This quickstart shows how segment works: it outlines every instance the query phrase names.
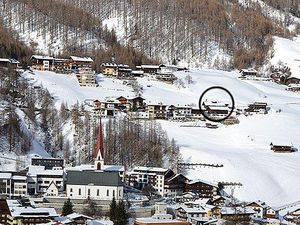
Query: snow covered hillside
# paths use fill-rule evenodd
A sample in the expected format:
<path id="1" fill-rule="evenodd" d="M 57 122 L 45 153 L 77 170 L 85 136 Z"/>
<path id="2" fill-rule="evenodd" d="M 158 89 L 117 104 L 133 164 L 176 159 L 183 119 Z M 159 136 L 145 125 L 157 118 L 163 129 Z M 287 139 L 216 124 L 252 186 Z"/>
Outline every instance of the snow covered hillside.
<path id="1" fill-rule="evenodd" d="M 292 40 L 278 37 L 274 37 L 274 56 L 271 60 L 271 65 L 276 65 L 280 62 L 284 63 L 285 64 L 289 67 L 291 68 L 291 76 L 294 77 L 300 78 L 300 35 Z"/>
<path id="2" fill-rule="evenodd" d="M 284 86 L 269 82 L 261 81 L 241 81 L 236 72 L 227 72 L 212 70 L 202 70 L 198 71 L 175 73 L 178 78 L 184 80 L 188 73 L 192 77 L 193 83 L 189 85 L 185 83 L 185 87 L 167 84 L 146 77 L 137 79 L 143 87 L 143 96 L 147 102 L 162 102 L 166 104 L 182 105 L 191 104 L 197 105 L 201 94 L 206 88 L 217 85 L 225 87 L 233 94 L 237 106 L 245 106 L 256 101 L 262 101 L 267 102 L 271 109 L 268 115 L 239 116 L 240 124 L 229 126 L 222 125 L 217 129 L 209 129 L 201 127 L 181 127 L 182 123 L 169 121 L 160 121 L 170 138 L 174 137 L 180 146 L 185 160 L 191 162 L 224 164 L 224 168 L 201 168 L 189 171 L 188 176 L 194 179 L 198 178 L 211 181 L 234 182 L 241 182 L 243 186 L 234 190 L 234 195 L 242 200 L 262 200 L 275 207 L 300 200 L 300 178 L 298 174 L 300 170 L 300 152 L 282 154 L 271 152 L 269 144 L 272 142 L 279 145 L 292 145 L 300 150 L 299 126 L 300 116 L 300 94 L 286 91 Z M 129 86 L 123 85 L 123 81 L 109 78 L 98 75 L 99 87 L 80 87 L 75 77 L 68 75 L 62 75 L 49 72 L 37 72 L 33 74 L 25 72 L 24 76 L 31 78 L 33 83 L 46 87 L 55 98 L 58 107 L 63 100 L 69 104 L 74 104 L 78 101 L 83 102 L 87 99 L 103 99 L 107 97 L 130 96 L 134 95 Z"/>

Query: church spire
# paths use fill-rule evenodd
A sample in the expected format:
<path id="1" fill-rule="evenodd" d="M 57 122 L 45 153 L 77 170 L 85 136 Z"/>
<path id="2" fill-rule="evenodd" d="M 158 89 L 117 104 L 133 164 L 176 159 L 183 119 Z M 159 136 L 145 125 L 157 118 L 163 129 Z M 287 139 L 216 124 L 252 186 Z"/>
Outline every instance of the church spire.
<path id="1" fill-rule="evenodd" d="M 102 128 L 101 115 L 99 115 L 99 124 L 98 131 L 97 142 L 96 146 L 94 150 L 94 157 L 95 167 L 97 170 L 101 170 L 103 168 L 104 164 L 104 155 L 105 153 L 103 145 L 103 135 Z"/>

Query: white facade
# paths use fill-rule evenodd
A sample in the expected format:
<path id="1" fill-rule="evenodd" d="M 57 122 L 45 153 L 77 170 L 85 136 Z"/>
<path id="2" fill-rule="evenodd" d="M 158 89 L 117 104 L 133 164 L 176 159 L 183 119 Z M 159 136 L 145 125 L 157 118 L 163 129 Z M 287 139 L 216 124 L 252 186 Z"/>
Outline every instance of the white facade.
<path id="1" fill-rule="evenodd" d="M 28 188 L 29 194 L 46 193 L 48 188 L 52 182 L 56 185 L 59 191 L 63 191 L 64 187 L 64 171 L 55 167 L 51 170 L 46 170 L 44 166 L 29 166 L 27 175 L 28 179 Z"/>
<path id="2" fill-rule="evenodd" d="M 48 196 L 58 196 L 59 192 L 58 188 L 57 187 L 54 183 L 55 182 L 52 182 L 47 189 L 46 194 Z"/>
<path id="3" fill-rule="evenodd" d="M 116 200 L 124 199 L 123 198 L 123 186 L 106 186 L 86 185 L 70 185 L 68 184 L 66 189 L 67 197 L 71 198 L 80 199 L 85 199 L 89 197 L 98 200 L 107 200 L 111 201 L 114 196 Z"/>
<path id="4" fill-rule="evenodd" d="M 25 176 L 13 176 L 12 179 L 12 183 L 13 187 L 12 188 L 13 192 L 12 195 L 17 196 L 23 196 L 27 195 L 27 177 Z"/>
<path id="5" fill-rule="evenodd" d="M 167 169 L 155 167 L 135 167 L 131 173 L 129 175 L 132 177 L 136 177 L 136 181 L 144 186 L 148 185 L 149 184 L 153 186 L 156 191 L 159 195 L 164 196 L 164 189 L 165 173 L 169 170 Z"/>

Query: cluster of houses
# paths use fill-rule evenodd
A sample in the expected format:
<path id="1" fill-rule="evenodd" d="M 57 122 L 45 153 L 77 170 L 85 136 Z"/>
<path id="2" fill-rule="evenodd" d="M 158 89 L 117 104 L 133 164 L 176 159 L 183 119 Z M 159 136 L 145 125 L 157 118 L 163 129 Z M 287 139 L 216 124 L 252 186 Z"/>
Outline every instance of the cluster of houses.
<path id="1" fill-rule="evenodd" d="M 256 70 L 252 68 L 248 69 L 242 69 L 239 71 L 240 75 L 240 77 L 238 78 L 245 80 L 255 80 L 272 81 L 276 83 L 281 83 L 281 81 L 287 79 L 287 81 L 286 83 L 288 87 L 287 86 L 286 90 L 295 92 L 299 92 L 300 90 L 300 86 L 299 88 L 300 83 L 300 79 L 295 77 L 287 78 L 286 77 L 284 74 L 277 72 L 279 73 L 273 73 L 271 76 L 267 77 L 266 77 L 261 74 Z"/>
<path id="2" fill-rule="evenodd" d="M 125 171 L 123 166 L 105 164 L 104 159 L 105 151 L 103 145 L 102 127 L 100 116 L 97 144 L 93 154 L 94 158 L 93 164 L 85 164 L 67 168 L 63 159 L 55 158 L 32 158 L 31 165 L 20 171 L 0 171 L 0 196 L 7 198 L 0 201 L 0 223 L 7 224 L 40 224 L 54 221 L 57 216 L 55 209 L 34 207 L 33 203 L 25 199 L 29 196 L 34 197 L 42 196 L 46 199 L 81 200 L 90 198 L 109 204 L 114 197 L 117 201 L 123 199 L 125 186 L 144 191 L 148 186 L 158 196 L 176 203 L 172 208 L 173 213 L 169 214 L 165 203 L 160 203 L 156 206 L 156 213 L 150 218 L 137 218 L 134 224 L 216 224 L 220 220 L 232 221 L 269 220 L 278 221 L 278 212 L 262 202 L 242 203 L 223 193 L 223 183 L 214 183 L 201 180 L 190 180 L 182 174 L 177 174 L 170 169 L 152 167 L 136 166 L 130 171 Z M 94 219 L 83 215 L 77 215 L 80 220 Z M 69 224 L 79 224 L 74 222 Z"/>
<path id="3" fill-rule="evenodd" d="M 106 64 L 102 64 L 102 73 L 106 75 L 111 77 L 115 77 L 121 79 L 131 79 L 129 78 L 133 79 L 136 77 L 141 77 L 145 75 L 152 76 L 158 80 L 163 81 L 168 83 L 172 83 L 177 79 L 175 75 L 174 76 L 174 72 L 183 70 L 187 71 L 187 68 L 174 65 L 161 64 L 159 65 L 144 65 L 136 66 L 135 70 L 130 69 L 129 65 L 110 63 L 104 63 Z"/>
<path id="4" fill-rule="evenodd" d="M 193 120 L 205 120 L 198 107 L 194 107 L 190 105 L 169 105 L 161 103 L 146 102 L 145 99 L 140 96 L 134 97 L 127 97 L 121 96 L 116 98 L 114 97 L 108 97 L 103 100 L 96 100 L 90 104 L 95 115 L 99 115 L 99 113 L 104 117 L 113 117 L 120 112 L 124 112 L 128 114 L 131 118 L 136 119 L 151 119 L 178 120 L 182 121 Z M 269 110 L 267 103 L 263 102 L 255 102 L 248 105 L 247 107 L 235 109 L 233 113 L 229 119 L 236 118 L 236 116 L 242 113 L 246 115 L 259 114 L 267 114 Z M 230 106 L 227 104 L 217 104 L 212 103 L 206 105 L 204 111 L 209 117 L 222 118 L 228 115 L 231 110 Z"/>
<path id="5" fill-rule="evenodd" d="M 56 58 L 48 56 L 36 55 L 31 56 L 31 69 L 35 70 L 48 71 L 53 71 L 57 73 L 64 73 L 68 74 L 71 73 L 75 73 L 79 83 L 82 86 L 96 86 L 96 79 L 95 73 L 92 68 L 93 62 L 92 58 L 88 57 L 84 57 L 70 56 L 69 58 L 65 59 Z"/>

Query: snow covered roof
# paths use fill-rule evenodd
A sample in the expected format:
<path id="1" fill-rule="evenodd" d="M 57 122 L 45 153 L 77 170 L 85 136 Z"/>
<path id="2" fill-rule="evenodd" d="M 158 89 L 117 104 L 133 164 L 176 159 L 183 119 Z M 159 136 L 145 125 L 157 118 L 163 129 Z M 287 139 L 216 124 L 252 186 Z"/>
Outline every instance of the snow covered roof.
<path id="1" fill-rule="evenodd" d="M 27 177 L 25 176 L 19 176 L 16 175 L 12 176 L 12 179 L 15 180 L 27 180 Z"/>
<path id="2" fill-rule="evenodd" d="M 136 218 L 136 220 L 135 221 L 139 223 L 148 224 L 166 224 L 164 223 L 168 224 L 170 223 L 175 224 L 173 223 L 183 224 L 184 222 L 179 220 L 165 219 L 156 219 L 152 218 L 148 217 L 150 218 Z M 186 224 L 188 224 L 187 222 Z"/>
<path id="3" fill-rule="evenodd" d="M 82 164 L 82 165 L 71 167 L 66 168 L 67 171 L 80 171 L 91 170 L 95 170 L 95 166 L 90 164 Z"/>
<path id="4" fill-rule="evenodd" d="M 201 206 L 199 207 L 192 207 L 182 206 L 182 205 L 176 208 L 177 210 L 182 209 L 187 213 L 190 214 L 190 213 L 197 214 L 205 214 L 206 212 L 205 208 Z"/>
<path id="5" fill-rule="evenodd" d="M 254 69 L 250 68 L 251 69 L 242 69 L 239 71 L 246 73 L 256 73 L 258 72 Z"/>
<path id="6" fill-rule="evenodd" d="M 11 61 L 9 59 L 5 58 L 0 58 L 0 62 L 6 62 L 10 63 Z"/>
<path id="7" fill-rule="evenodd" d="M 12 175 L 12 173 L 0 173 L 0 179 L 10 179 Z"/>
<path id="8" fill-rule="evenodd" d="M 190 184 L 194 184 L 199 182 L 207 184 L 218 188 L 218 184 L 212 182 L 206 181 L 199 179 L 195 179 L 197 180 L 194 180 L 186 183 Z"/>
<path id="9" fill-rule="evenodd" d="M 144 71 L 140 70 L 132 70 L 132 72 L 130 73 L 135 74 L 144 74 Z"/>
<path id="10" fill-rule="evenodd" d="M 66 217 L 71 220 L 72 220 L 83 217 L 84 218 L 93 220 L 92 219 L 94 218 L 85 215 L 76 213 L 73 213 L 66 216 Z"/>
<path id="11" fill-rule="evenodd" d="M 58 216 L 55 209 L 53 208 L 34 208 L 30 206 L 25 206 L 27 207 L 22 206 L 18 200 L 7 200 L 7 204 L 11 213 L 13 217 L 24 217 L 28 218 L 39 217 L 54 217 Z"/>
<path id="12" fill-rule="evenodd" d="M 168 169 L 157 167 L 151 167 L 138 166 L 136 167 L 135 168 L 134 166 L 133 171 L 138 171 L 153 172 L 166 172 Z"/>
<path id="13" fill-rule="evenodd" d="M 62 169 L 60 170 L 47 170 L 46 171 L 45 166 L 39 166 L 32 165 L 28 166 L 28 171 L 27 175 L 31 176 L 42 175 L 61 175 L 61 176 L 63 175 L 63 171 Z"/>
<path id="14" fill-rule="evenodd" d="M 136 68 L 149 69 L 159 69 L 159 65 L 140 65 L 142 66 Z"/>
<path id="15" fill-rule="evenodd" d="M 54 57 L 39 55 L 32 55 L 31 59 L 32 57 L 32 59 L 45 60 L 54 60 Z"/>
<path id="16" fill-rule="evenodd" d="M 122 172 L 126 171 L 125 170 L 124 166 L 114 165 L 104 165 L 103 170 L 106 171 Z"/>
<path id="17" fill-rule="evenodd" d="M 229 215 L 242 214 L 255 214 L 255 211 L 249 207 L 222 207 L 221 210 L 221 214 Z"/>
<path id="18" fill-rule="evenodd" d="M 70 56 L 71 59 L 75 61 L 86 62 L 93 62 L 93 59 L 89 57 L 84 57 Z"/>

